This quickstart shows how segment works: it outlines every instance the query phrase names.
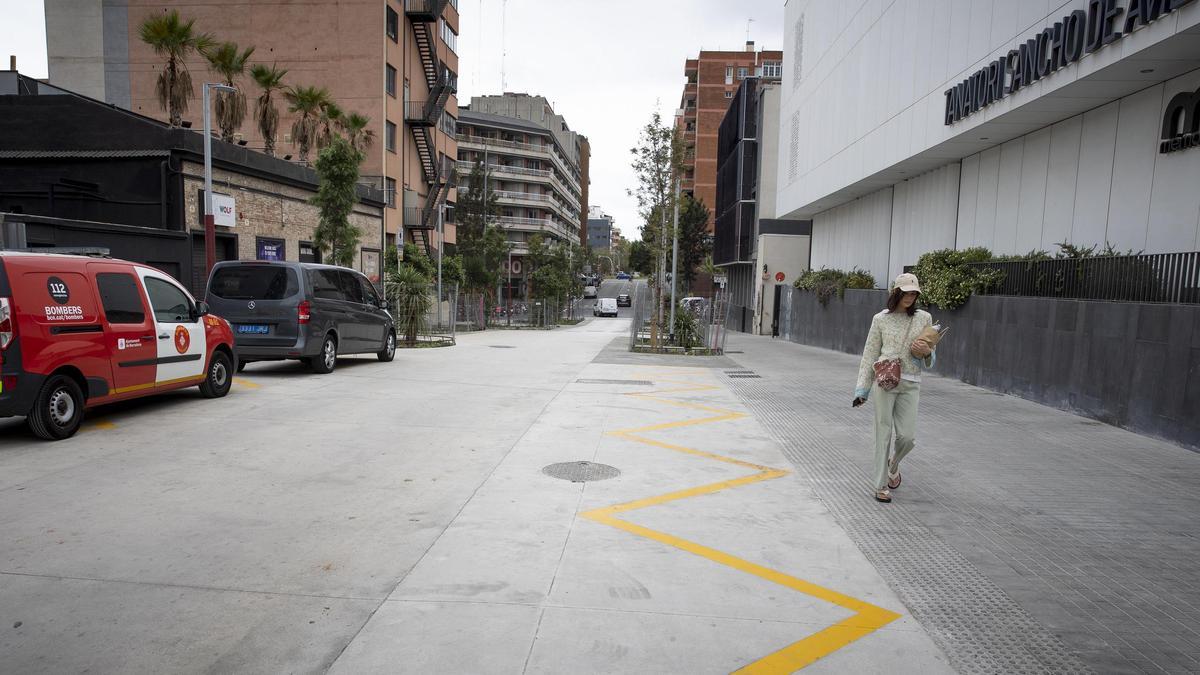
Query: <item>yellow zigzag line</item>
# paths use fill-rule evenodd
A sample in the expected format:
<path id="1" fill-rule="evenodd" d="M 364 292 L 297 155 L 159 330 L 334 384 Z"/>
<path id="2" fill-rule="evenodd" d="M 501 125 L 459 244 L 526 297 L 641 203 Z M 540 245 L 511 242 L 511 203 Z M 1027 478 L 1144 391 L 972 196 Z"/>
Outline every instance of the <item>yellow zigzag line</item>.
<path id="1" fill-rule="evenodd" d="M 715 385 L 703 385 L 675 380 L 659 380 L 688 386 L 643 393 L 631 393 L 626 395 L 674 406 L 703 411 L 711 416 L 613 431 L 608 434 L 642 444 L 714 460 L 755 470 L 751 475 L 584 512 L 583 517 L 674 547 L 847 609 L 855 613 L 849 618 L 802 639 L 739 669 L 736 673 L 787 673 L 800 669 L 869 634 L 900 617 L 895 613 L 843 594 L 709 547 L 616 518 L 616 514 L 781 477 L 790 472 L 641 436 L 643 433 L 733 420 L 745 417 L 743 413 L 657 396 L 661 394 L 703 391 L 717 389 Z"/>

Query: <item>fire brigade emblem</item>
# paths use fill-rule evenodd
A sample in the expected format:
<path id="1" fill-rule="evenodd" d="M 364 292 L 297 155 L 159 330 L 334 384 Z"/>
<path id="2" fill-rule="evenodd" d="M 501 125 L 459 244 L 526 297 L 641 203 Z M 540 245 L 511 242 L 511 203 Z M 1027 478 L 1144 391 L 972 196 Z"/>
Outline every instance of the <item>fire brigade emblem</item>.
<path id="1" fill-rule="evenodd" d="M 186 353 L 190 345 L 190 334 L 184 326 L 177 326 L 174 337 L 174 344 L 178 353 L 182 354 Z"/>

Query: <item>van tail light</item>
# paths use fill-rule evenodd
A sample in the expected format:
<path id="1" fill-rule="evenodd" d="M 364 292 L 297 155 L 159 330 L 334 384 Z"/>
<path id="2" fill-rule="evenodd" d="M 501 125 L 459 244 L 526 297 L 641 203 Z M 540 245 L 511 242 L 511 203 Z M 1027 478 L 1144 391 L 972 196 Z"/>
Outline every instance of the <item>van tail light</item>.
<path id="1" fill-rule="evenodd" d="M 11 302 L 9 298 L 0 298 L 0 349 L 6 349 L 13 341 L 15 335 L 14 330 L 14 324 L 11 307 Z"/>
<path id="2" fill-rule="evenodd" d="M 309 301 L 301 301 L 298 305 L 297 309 L 298 321 L 299 324 L 308 324 L 311 317 L 311 306 Z"/>

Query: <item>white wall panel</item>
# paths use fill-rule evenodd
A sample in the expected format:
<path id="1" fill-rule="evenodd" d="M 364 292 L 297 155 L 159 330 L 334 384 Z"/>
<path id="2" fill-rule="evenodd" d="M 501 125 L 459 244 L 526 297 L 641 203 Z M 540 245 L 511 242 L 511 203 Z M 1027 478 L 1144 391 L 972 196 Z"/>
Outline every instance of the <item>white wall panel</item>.
<path id="1" fill-rule="evenodd" d="M 1018 214 L 1013 249 L 1016 254 L 1040 248 L 1042 235 L 1047 184 L 1049 154 L 1052 128 L 1046 128 L 1026 136 L 1023 150 L 1019 181 Z"/>
<path id="2" fill-rule="evenodd" d="M 996 215 L 992 245 L 993 253 L 1016 253 L 1016 233 L 1020 186 L 1020 173 L 1024 148 L 1024 138 L 1022 137 L 1001 145 L 997 184 Z"/>
<path id="3" fill-rule="evenodd" d="M 1200 148 L 1156 155 L 1146 247 L 1147 252 L 1179 252 L 1200 250 Z M 1162 107 L 1153 117 L 1160 121 L 1171 97 L 1182 91 L 1194 91 L 1200 87 L 1200 69 L 1168 82 L 1163 97 Z"/>
<path id="4" fill-rule="evenodd" d="M 1106 234 L 1119 102 L 1114 102 L 1085 113 L 1082 117 L 1081 146 L 1071 241 L 1087 246 L 1096 243 L 1102 244 Z"/>
<path id="5" fill-rule="evenodd" d="M 891 217 L 893 201 L 893 189 L 888 187 L 814 216 L 812 242 L 812 269 L 831 268 L 847 270 L 857 267 L 870 271 L 875 277 L 877 283 L 885 287 L 888 280 L 889 251 L 891 238 Z"/>
<path id="6" fill-rule="evenodd" d="M 954 163 L 918 177 L 901 182 L 894 187 L 889 267 L 888 274 L 890 279 L 902 272 L 904 265 L 915 265 L 921 255 L 932 250 L 954 247 L 957 224 L 958 197 L 960 164 Z"/>
<path id="7" fill-rule="evenodd" d="M 975 233 L 973 245 L 989 247 L 994 246 L 997 203 L 997 195 L 998 179 L 1001 151 L 1000 147 L 994 147 L 981 153 L 979 173 L 979 191 L 976 204 Z"/>
<path id="8" fill-rule="evenodd" d="M 959 197 L 956 242 L 956 248 L 966 248 L 976 245 L 975 226 L 979 188 L 979 182 L 980 154 L 965 157 L 961 164 Z"/>
<path id="9" fill-rule="evenodd" d="M 1148 221 L 1155 162 L 1157 156 L 1164 87 L 1157 85 L 1136 93 L 1119 101 L 1117 129 L 1115 139 L 1112 184 L 1113 194 L 1109 201 L 1106 239 L 1119 249 L 1143 250 L 1146 246 Z"/>
<path id="10" fill-rule="evenodd" d="M 1048 168 L 1042 235 L 1039 249 L 1051 251 L 1056 243 L 1070 240 L 1074 212 L 1076 183 L 1078 175 L 1082 116 L 1076 116 L 1052 126 Z"/>

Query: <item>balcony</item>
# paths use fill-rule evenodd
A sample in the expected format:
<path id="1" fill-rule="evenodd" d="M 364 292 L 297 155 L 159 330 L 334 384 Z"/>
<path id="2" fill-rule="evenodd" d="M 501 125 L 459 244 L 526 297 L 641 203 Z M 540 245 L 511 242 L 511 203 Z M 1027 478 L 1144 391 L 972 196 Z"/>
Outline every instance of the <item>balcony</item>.
<path id="1" fill-rule="evenodd" d="M 405 0 L 404 5 L 405 15 L 414 21 L 427 22 L 425 23 L 436 21 L 441 15 L 446 5 L 448 0 Z"/>
<path id="2" fill-rule="evenodd" d="M 431 222 L 436 228 L 436 216 L 429 209 L 412 206 L 403 208 L 403 223 L 405 228 L 429 229 Z"/>
<path id="3" fill-rule="evenodd" d="M 563 176 L 573 176 L 577 169 L 570 166 L 566 158 L 562 156 L 554 144 L 532 144 L 516 141 L 492 138 L 475 135 L 457 134 L 456 139 L 459 144 L 466 149 L 501 148 L 536 154 L 538 160 L 549 156 Z M 572 190 L 567 187 L 566 191 L 578 197 L 578 189 Z"/>

